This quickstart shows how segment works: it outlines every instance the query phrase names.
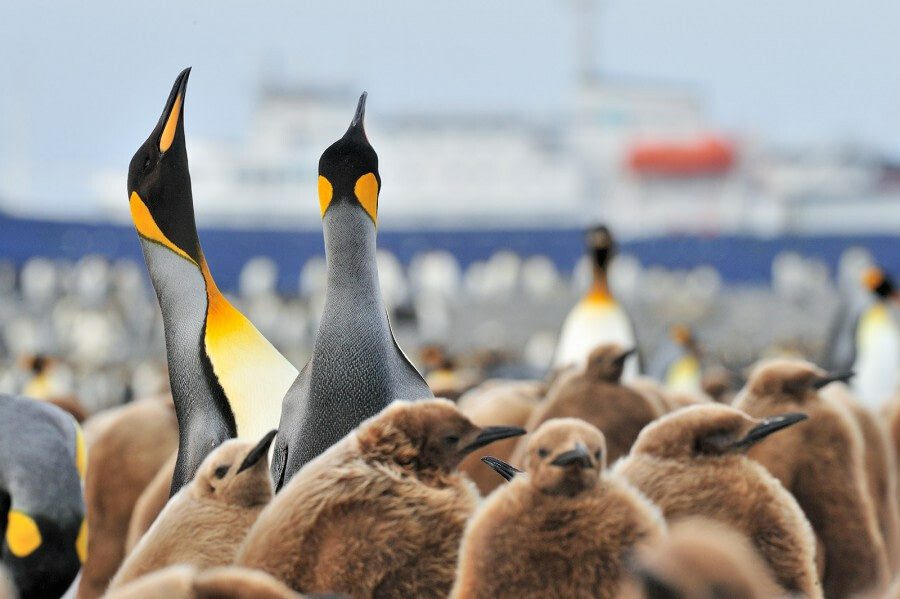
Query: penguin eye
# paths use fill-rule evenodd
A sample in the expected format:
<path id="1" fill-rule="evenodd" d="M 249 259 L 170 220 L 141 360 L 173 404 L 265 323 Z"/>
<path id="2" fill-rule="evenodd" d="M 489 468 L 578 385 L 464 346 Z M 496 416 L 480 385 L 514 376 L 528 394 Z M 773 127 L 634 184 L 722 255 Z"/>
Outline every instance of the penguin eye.
<path id="1" fill-rule="evenodd" d="M 228 472 L 231 466 L 227 465 L 223 465 L 216 468 L 214 472 L 214 476 L 219 479 L 222 479 Z"/>
<path id="2" fill-rule="evenodd" d="M 459 437 L 455 435 L 449 435 L 444 437 L 444 443 L 448 445 L 454 445 L 458 443 L 459 441 Z"/>
<path id="3" fill-rule="evenodd" d="M 597 450 L 594 454 L 595 459 L 599 461 L 600 460 L 602 456 L 602 452 L 601 450 Z"/>
<path id="4" fill-rule="evenodd" d="M 541 458 L 545 458 L 549 455 L 549 451 L 545 448 L 539 448 L 538 451 L 538 456 Z"/>
<path id="5" fill-rule="evenodd" d="M 149 155 L 145 158 L 143 169 L 144 171 L 148 171 L 151 165 L 151 159 Z"/>

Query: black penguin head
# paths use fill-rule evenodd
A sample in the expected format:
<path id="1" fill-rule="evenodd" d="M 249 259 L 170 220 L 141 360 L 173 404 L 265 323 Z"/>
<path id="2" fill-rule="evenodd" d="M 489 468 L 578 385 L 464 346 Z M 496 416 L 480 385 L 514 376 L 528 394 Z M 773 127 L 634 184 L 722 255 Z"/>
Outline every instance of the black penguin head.
<path id="1" fill-rule="evenodd" d="M 609 229 L 604 225 L 597 225 L 590 228 L 586 233 L 586 245 L 595 267 L 605 269 L 613 256 L 616 248 L 614 239 Z"/>
<path id="2" fill-rule="evenodd" d="M 542 492 L 555 495 L 575 495 L 596 485 L 606 465 L 606 447 L 605 438 L 601 431 L 592 425 L 582 420 L 574 418 L 555 418 L 545 422 L 533 433 L 527 444 L 526 467 L 530 482 Z"/>
<path id="3" fill-rule="evenodd" d="M 381 180 L 378 171 L 378 156 L 367 139 L 364 128 L 365 105 L 367 96 L 365 92 L 361 96 L 353 119 L 344 136 L 326 149 L 320 158 L 319 165 L 318 192 L 321 212 L 323 219 L 329 207 L 339 202 L 350 202 L 359 206 L 369 217 L 373 223 L 377 223 L 378 198 L 381 186 Z"/>
<path id="4" fill-rule="evenodd" d="M 893 296 L 896 290 L 890 277 L 882 270 L 876 267 L 872 267 L 865 270 L 862 277 L 864 286 L 878 298 L 887 299 Z"/>
<path id="5" fill-rule="evenodd" d="M 128 190 L 131 213 L 134 224 L 141 237 L 160 244 L 199 263 L 199 247 L 194 219 L 191 185 L 184 131 L 184 103 L 190 68 L 186 68 L 177 78 L 158 122 L 148 138 L 136 152 L 130 163 L 128 178 Z"/>

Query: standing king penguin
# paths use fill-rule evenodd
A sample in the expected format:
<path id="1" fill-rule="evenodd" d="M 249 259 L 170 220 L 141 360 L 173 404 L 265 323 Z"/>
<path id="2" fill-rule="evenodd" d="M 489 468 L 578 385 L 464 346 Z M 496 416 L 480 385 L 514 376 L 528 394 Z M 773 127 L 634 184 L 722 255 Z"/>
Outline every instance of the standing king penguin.
<path id="1" fill-rule="evenodd" d="M 872 301 L 860 314 L 855 327 L 855 358 L 852 368 L 856 375 L 850 384 L 863 404 L 870 409 L 877 411 L 887 405 L 893 395 L 900 386 L 900 325 L 892 311 L 891 303 L 898 301 L 898 295 L 890 278 L 880 268 L 872 267 L 863 272 L 863 283 L 872 294 Z"/>
<path id="2" fill-rule="evenodd" d="M 615 300 L 608 286 L 608 266 L 615 252 L 615 240 L 607 227 L 601 225 L 588 230 L 586 240 L 592 264 L 593 280 L 589 291 L 570 312 L 564 321 L 553 363 L 553 369 L 563 369 L 571 366 L 584 367 L 590 353 L 596 346 L 607 343 L 616 343 L 625 347 L 636 347 L 636 339 L 632 323 L 624 308 Z M 637 376 L 639 368 L 637 356 L 631 356 L 626 363 L 623 380 L 628 381 Z"/>
<path id="3" fill-rule="evenodd" d="M 201 249 L 196 229 L 185 139 L 183 103 L 190 69 L 185 69 L 176 80 L 158 124 L 133 157 L 129 168 L 128 187 L 131 215 L 139 236 L 146 263 L 162 311 L 170 380 L 179 428 L 179 449 L 171 490 L 172 495 L 191 479 L 205 456 L 225 440 L 234 437 L 256 440 L 277 426 L 281 401 L 297 374 L 296 370 L 223 295 L 216 286 Z"/>
<path id="4" fill-rule="evenodd" d="M 326 149 L 319 161 L 318 192 L 323 225 L 327 265 L 327 288 L 324 308 L 311 357 L 285 396 L 273 460 L 273 477 L 279 490 L 304 465 L 395 400 L 416 400 L 434 396 L 430 389 L 395 341 L 381 293 L 375 259 L 378 198 L 381 186 L 377 155 L 367 139 L 364 128 L 366 94 L 362 93 L 352 123 L 344 136 Z"/>

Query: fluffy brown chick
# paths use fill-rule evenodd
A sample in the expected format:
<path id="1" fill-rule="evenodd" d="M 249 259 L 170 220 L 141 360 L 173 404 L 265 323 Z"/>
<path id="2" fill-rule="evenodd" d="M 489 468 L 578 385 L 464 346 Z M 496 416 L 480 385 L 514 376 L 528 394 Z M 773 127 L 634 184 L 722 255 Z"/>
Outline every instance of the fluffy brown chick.
<path id="1" fill-rule="evenodd" d="M 640 543 L 655 539 L 664 532 L 664 524 L 658 510 L 621 478 L 605 472 L 606 447 L 603 435 L 596 427 L 577 419 L 564 418 L 547 421 L 532 434 L 527 445 L 526 475 L 516 477 L 485 501 L 467 528 L 461 550 L 459 570 L 452 597 L 472 599 L 500 597 L 618 597 L 626 575 L 624 559 Z"/>
<path id="2" fill-rule="evenodd" d="M 615 471 L 626 478 L 660 508 L 669 521 L 689 516 L 702 516 L 731 525 L 752 541 L 771 569 L 780 585 L 788 591 L 810 597 L 822 597 L 815 564 L 815 537 L 797 502 L 771 474 L 744 454 L 753 444 L 773 433 L 803 420 L 803 414 L 791 414 L 765 420 L 753 418 L 734 408 L 713 403 L 683 408 L 656 421 L 643 430 L 629 456 L 618 463 Z"/>
<path id="3" fill-rule="evenodd" d="M 828 383 L 847 379 L 849 375 L 829 375 L 812 364 L 798 360 L 780 359 L 760 363 L 753 371 L 745 388 L 736 399 L 735 405 L 749 414 L 762 418 L 801 410 L 809 416 L 808 422 L 759 444 L 750 450 L 749 455 L 767 468 L 794 495 L 814 529 L 824 558 L 823 588 L 827 597 L 843 597 L 885 587 L 888 577 L 888 566 L 884 543 L 879 530 L 874 503 L 869 495 L 865 470 L 863 437 L 851 414 L 835 403 L 823 400 L 818 391 Z"/>
<path id="4" fill-rule="evenodd" d="M 453 582 L 460 540 L 466 523 L 478 503 L 478 493 L 469 479 L 456 470 L 464 456 L 487 444 L 524 433 L 520 427 L 477 427 L 448 400 L 424 400 L 415 402 L 395 402 L 301 469 L 263 512 L 249 533 L 235 563 L 267 572 L 294 589 L 304 593 L 337 592 L 356 597 L 446 597 Z"/>

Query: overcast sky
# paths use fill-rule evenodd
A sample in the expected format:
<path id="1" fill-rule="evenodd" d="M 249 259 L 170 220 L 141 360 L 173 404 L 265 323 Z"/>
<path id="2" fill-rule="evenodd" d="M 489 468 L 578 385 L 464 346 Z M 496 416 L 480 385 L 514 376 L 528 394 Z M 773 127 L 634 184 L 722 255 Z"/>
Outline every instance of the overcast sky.
<path id="1" fill-rule="evenodd" d="M 565 110 L 574 80 L 573 20 L 568 3 L 561 0 L 330 0 L 321 2 L 224 0 L 129 2 L 119 0 L 45 1 L 1 0 L 0 19 L 0 190 L 22 192 L 65 212 L 88 201 L 90 174 L 101 168 L 122 168 L 124 179 L 130 157 L 152 127 L 178 71 L 191 64 L 189 136 L 238 137 L 244 132 L 258 82 L 266 70 L 309 82 L 347 82 L 369 91 L 371 119 L 383 112 L 448 110 L 556 114 Z M 900 154 L 900 4 L 893 0 L 850 2 L 819 0 L 603 0 L 598 22 L 597 59 L 602 70 L 613 75 L 689 83 L 705 94 L 713 121 L 727 131 L 754 131 L 785 142 L 844 140 L 866 143 Z"/>

